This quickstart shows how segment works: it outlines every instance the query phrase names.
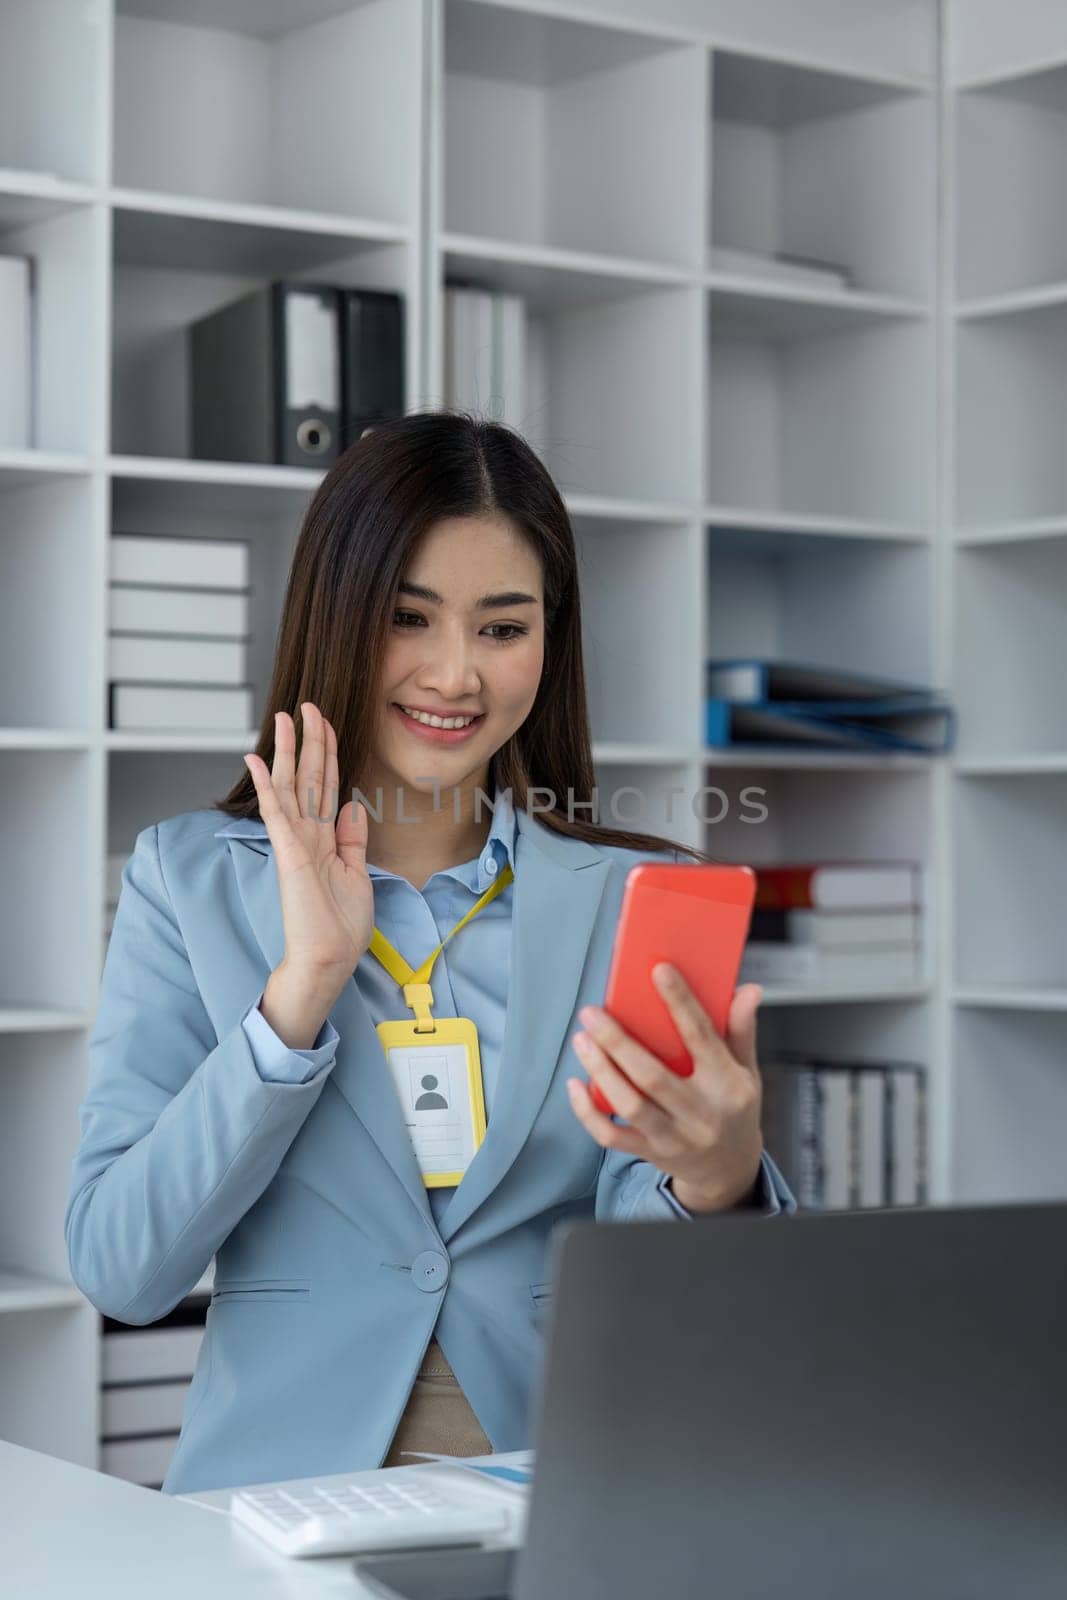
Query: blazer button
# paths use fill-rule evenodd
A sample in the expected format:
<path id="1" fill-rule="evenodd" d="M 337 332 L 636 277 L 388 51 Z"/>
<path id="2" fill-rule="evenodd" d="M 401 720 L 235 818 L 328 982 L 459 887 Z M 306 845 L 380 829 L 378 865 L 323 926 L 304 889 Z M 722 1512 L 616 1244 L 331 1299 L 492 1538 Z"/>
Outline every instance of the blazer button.
<path id="1" fill-rule="evenodd" d="M 447 1256 L 433 1250 L 420 1253 L 415 1259 L 412 1265 L 412 1278 L 417 1288 L 426 1293 L 438 1292 L 446 1285 L 449 1275 L 450 1266 Z"/>

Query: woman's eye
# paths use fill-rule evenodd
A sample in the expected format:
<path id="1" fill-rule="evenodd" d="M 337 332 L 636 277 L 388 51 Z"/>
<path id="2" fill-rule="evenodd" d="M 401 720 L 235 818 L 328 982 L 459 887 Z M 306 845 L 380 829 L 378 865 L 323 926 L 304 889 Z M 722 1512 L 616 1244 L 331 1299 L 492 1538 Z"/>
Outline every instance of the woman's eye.
<path id="1" fill-rule="evenodd" d="M 497 642 L 508 643 L 518 638 L 525 636 L 528 630 L 521 625 L 500 623 L 489 625 L 486 631 L 503 629 L 505 634 L 496 632 L 491 635 Z M 393 613 L 394 625 L 404 628 L 422 624 L 423 620 L 418 614 L 407 611 L 398 610 Z"/>

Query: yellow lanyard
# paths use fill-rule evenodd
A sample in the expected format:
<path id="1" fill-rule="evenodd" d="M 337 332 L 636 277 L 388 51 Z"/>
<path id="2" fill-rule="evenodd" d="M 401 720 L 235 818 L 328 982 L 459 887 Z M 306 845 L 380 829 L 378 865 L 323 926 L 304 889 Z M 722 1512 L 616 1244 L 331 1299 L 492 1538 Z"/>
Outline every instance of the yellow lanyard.
<path id="1" fill-rule="evenodd" d="M 513 880 L 513 868 L 509 864 L 493 884 L 480 897 L 417 970 L 412 968 L 383 934 L 375 927 L 369 949 L 403 990 L 405 1003 L 416 1013 L 414 1032 L 432 1032 L 435 1025 L 430 1009 L 433 999 L 429 978 L 434 964 L 444 945 L 486 905 Z"/>

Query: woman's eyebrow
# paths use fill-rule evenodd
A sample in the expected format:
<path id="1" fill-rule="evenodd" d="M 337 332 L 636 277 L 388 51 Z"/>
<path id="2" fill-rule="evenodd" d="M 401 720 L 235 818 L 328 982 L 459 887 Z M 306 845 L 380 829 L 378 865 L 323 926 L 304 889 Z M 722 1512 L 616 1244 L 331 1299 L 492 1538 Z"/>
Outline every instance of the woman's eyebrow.
<path id="1" fill-rule="evenodd" d="M 475 602 L 475 609 L 495 609 L 508 606 L 539 603 L 535 596 L 519 591 L 506 591 L 480 596 Z M 433 603 L 443 603 L 442 598 L 437 592 L 428 587 L 404 581 L 398 584 L 398 592 Z"/>

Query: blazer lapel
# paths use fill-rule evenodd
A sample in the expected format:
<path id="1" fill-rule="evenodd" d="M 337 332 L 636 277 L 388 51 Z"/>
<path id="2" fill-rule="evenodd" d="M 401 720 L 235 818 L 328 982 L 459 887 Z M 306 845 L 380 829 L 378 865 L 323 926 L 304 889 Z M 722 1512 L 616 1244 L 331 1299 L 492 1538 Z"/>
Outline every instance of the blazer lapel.
<path id="1" fill-rule="evenodd" d="M 496 1094 L 486 1136 L 436 1225 L 446 1242 L 498 1186 L 521 1151 L 549 1089 L 574 1006 L 590 940 L 610 871 L 610 859 L 588 843 L 556 834 L 516 806 L 510 994 L 508 998 Z M 341 1039 L 330 1078 L 366 1129 L 421 1214 L 435 1227 L 429 1199 L 374 1024 L 353 976 L 328 1014 Z M 284 930 L 273 850 L 264 823 L 236 818 L 215 835 L 226 837 L 244 909 L 270 971 L 284 956 Z"/>

